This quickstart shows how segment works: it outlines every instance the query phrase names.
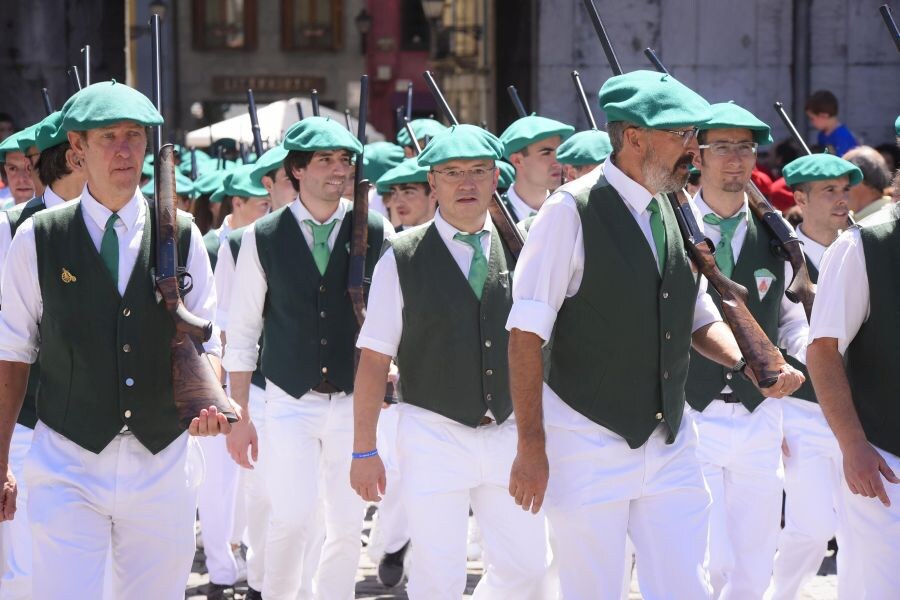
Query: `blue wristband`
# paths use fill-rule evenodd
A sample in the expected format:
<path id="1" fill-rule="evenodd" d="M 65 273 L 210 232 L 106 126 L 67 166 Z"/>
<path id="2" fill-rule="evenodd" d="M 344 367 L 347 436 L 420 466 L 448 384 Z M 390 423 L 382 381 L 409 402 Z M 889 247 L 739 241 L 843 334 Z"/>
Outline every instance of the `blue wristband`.
<path id="1" fill-rule="evenodd" d="M 377 449 L 372 450 L 367 452 L 352 452 L 352 459 L 363 459 L 379 455 Z"/>

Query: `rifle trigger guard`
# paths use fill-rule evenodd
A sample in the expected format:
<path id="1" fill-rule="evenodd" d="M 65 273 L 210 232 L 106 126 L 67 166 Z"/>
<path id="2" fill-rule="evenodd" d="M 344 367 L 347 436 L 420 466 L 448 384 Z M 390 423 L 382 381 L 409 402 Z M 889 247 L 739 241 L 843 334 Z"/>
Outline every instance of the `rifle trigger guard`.
<path id="1" fill-rule="evenodd" d="M 193 288 L 193 280 L 191 274 L 187 271 L 185 267 L 176 267 L 176 275 L 179 285 L 179 292 L 182 297 L 190 292 Z"/>

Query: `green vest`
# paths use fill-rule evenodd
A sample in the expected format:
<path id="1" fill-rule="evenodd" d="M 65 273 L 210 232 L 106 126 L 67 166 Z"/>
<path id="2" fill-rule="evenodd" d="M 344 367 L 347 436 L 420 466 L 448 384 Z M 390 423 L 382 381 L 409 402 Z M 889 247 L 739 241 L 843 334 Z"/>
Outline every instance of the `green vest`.
<path id="1" fill-rule="evenodd" d="M 776 257 L 771 250 L 771 238 L 765 226 L 752 212 L 747 222 L 747 233 L 730 279 L 748 289 L 747 307 L 766 335 L 776 345 L 778 340 L 780 308 L 785 287 L 784 276 L 784 261 Z M 727 384 L 750 412 L 765 399 L 750 381 L 739 375 L 734 375 L 729 369 L 704 357 L 692 349 L 690 369 L 685 391 L 688 403 L 696 410 L 702 411 L 717 397 Z M 776 277 L 761 300 L 755 273 L 764 269 Z M 711 285 L 708 291 L 721 313 L 721 298 Z"/>
<path id="2" fill-rule="evenodd" d="M 125 425 L 149 451 L 157 454 L 182 433 L 173 398 L 170 344 L 174 333 L 174 323 L 164 305 L 157 302 L 151 272 L 153 258 L 152 209 L 148 212 L 134 269 L 123 297 L 119 293 L 88 233 L 79 201 L 55 210 L 41 212 L 34 217 L 38 272 L 43 303 L 43 316 L 40 324 L 41 362 L 54 368 L 42 370 L 37 400 L 37 416 L 46 425 L 80 446 L 95 453 L 100 453 Z M 191 218 L 179 214 L 179 256 L 186 258 L 190 246 Z M 62 278 L 63 268 L 73 277 Z"/>
<path id="3" fill-rule="evenodd" d="M 868 441 L 878 447 L 896 456 L 900 456 L 900 403 L 898 397 L 900 386 L 900 314 L 900 236 L 900 207 L 895 206 L 872 217 L 859 229 L 865 258 L 867 277 L 870 290 L 870 310 L 868 319 L 864 322 L 845 352 L 847 372 L 855 408 Z"/>
<path id="4" fill-rule="evenodd" d="M 298 223 L 288 205 L 258 220 L 254 227 L 259 260 L 268 283 L 263 316 L 264 322 L 263 333 L 266 343 L 262 351 L 262 371 L 266 378 L 296 399 L 326 381 L 348 394 L 353 392 L 355 345 L 358 326 L 347 289 L 352 216 L 349 210 L 341 225 L 324 275 L 320 274 Z M 384 239 L 383 220 L 376 212 L 369 212 L 368 250 L 366 258 L 366 280 L 370 281 Z"/>
<path id="5" fill-rule="evenodd" d="M 557 317 L 551 354 L 548 384 L 565 403 L 594 422 L 622 436 L 633 449 L 643 445 L 663 418 L 669 426 L 668 443 L 673 442 L 680 426 L 684 407 L 684 384 L 687 377 L 694 309 L 698 285 L 691 268 L 672 208 L 665 196 L 658 197 L 667 232 L 667 258 L 662 279 L 650 246 L 622 198 L 601 174 L 591 188 L 592 178 L 568 188 L 574 197 L 582 224 L 585 256 L 583 280 L 577 293 L 564 301 Z"/>
<path id="6" fill-rule="evenodd" d="M 242 241 L 242 237 L 247 227 L 241 227 L 229 233 L 227 237 L 227 241 L 233 260 L 236 266 Z M 262 389 L 266 388 L 265 378 L 262 373 L 261 368 L 261 353 L 263 346 L 264 336 L 261 335 L 259 340 L 260 354 L 258 357 L 257 366 L 251 377 L 251 383 Z"/>
<path id="7" fill-rule="evenodd" d="M 804 254 L 810 279 L 813 284 L 817 284 L 819 273 L 817 268 L 809 257 L 808 255 Z"/>
<path id="8" fill-rule="evenodd" d="M 499 195 L 501 199 L 511 216 L 514 222 L 517 223 L 523 218 L 518 215 L 513 207 L 512 203 L 509 199 L 508 190 Z M 529 217 L 526 214 L 525 217 Z"/>
<path id="9" fill-rule="evenodd" d="M 208 254 L 211 267 L 213 271 L 215 271 L 220 243 L 219 233 L 220 229 L 210 229 L 202 238 Z"/>
<path id="10" fill-rule="evenodd" d="M 36 425 L 37 415 L 35 405 L 40 376 L 39 358 L 31 365 L 22 407 L 17 419 L 17 423 L 31 429 Z M 27 202 L 16 206 L 6 211 L 12 237 L 14 237 L 19 226 L 36 213 L 46 208 L 43 197 L 36 197 Z"/>
<path id="11" fill-rule="evenodd" d="M 415 228 L 392 241 L 403 299 L 403 331 L 398 350 L 397 363 L 402 375 L 403 401 L 432 411 L 471 427 L 477 427 L 489 408 L 500 424 L 512 413 L 507 356 L 508 336 L 505 325 L 512 303 L 511 271 L 515 264 L 513 257 L 504 247 L 496 230 L 492 230 L 487 278 L 479 301 L 433 223 L 429 226 Z"/>

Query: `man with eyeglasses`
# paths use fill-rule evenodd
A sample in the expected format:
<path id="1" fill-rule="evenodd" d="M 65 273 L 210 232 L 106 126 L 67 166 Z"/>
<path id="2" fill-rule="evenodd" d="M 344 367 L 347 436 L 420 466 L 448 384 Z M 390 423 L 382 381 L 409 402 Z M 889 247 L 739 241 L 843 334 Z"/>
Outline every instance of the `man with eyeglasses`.
<path id="1" fill-rule="evenodd" d="M 697 434 L 690 417 L 684 414 L 684 390 L 691 346 L 737 374 L 744 366 L 740 350 L 707 292 L 705 279 L 695 277 L 672 207 L 664 194 L 683 189 L 693 157 L 697 155 L 696 126 L 711 118 L 710 104 L 671 76 L 643 70 L 609 78 L 600 90 L 600 103 L 607 116 L 612 153 L 598 170 L 563 187 L 548 199 L 534 222 L 519 260 L 509 321 L 510 379 L 518 429 L 518 453 L 510 475 L 509 492 L 524 510 L 538 511 L 546 499 L 548 519 L 556 540 L 554 551 L 564 598 L 619 598 L 623 579 L 626 535 L 633 541 L 640 564 L 638 575 L 644 598 L 694 599 L 710 597 L 706 557 L 710 499 L 696 454 Z M 803 377 L 787 366 L 766 394 L 778 396 L 794 391 Z M 546 382 L 541 348 L 552 338 Z"/>
<path id="2" fill-rule="evenodd" d="M 326 534 L 316 575 L 317 595 L 324 598 L 352 598 L 359 555 L 359 537 L 365 505 L 347 485 L 353 444 L 354 342 L 358 328 L 347 288 L 352 224 L 352 203 L 341 196 L 352 169 L 351 160 L 363 149 L 359 141 L 335 120 L 312 116 L 297 123 L 286 132 L 284 167 L 298 198 L 292 203 L 256 221 L 242 236 L 228 316 L 227 345 L 224 366 L 229 373 L 232 396 L 242 407 L 244 419 L 230 433 L 227 442 L 232 459 L 250 470 L 258 456 L 258 438 L 249 401 L 251 378 L 257 367 L 259 335 L 266 336 L 261 355 L 261 371 L 265 378 L 265 476 L 268 486 L 271 514 L 267 538 L 262 597 L 276 599 L 296 598 L 304 578 L 305 555 L 318 549 L 318 506 L 324 497 Z M 367 278 L 371 274 L 385 237 L 393 236 L 393 229 L 380 214 L 372 212 L 368 216 Z"/>
<path id="3" fill-rule="evenodd" d="M 766 399 L 752 383 L 693 350 L 685 389 L 689 410 L 699 433 L 697 452 L 712 499 L 710 526 L 709 568 L 715 598 L 761 598 L 769 582 L 778 537 L 783 483 L 781 456 L 782 428 L 782 400 Z M 772 236 L 764 223 L 749 209 L 745 186 L 750 182 L 758 145 L 771 143 L 770 128 L 744 108 L 730 102 L 711 105 L 711 119 L 700 128 L 698 153 L 693 164 L 702 171 L 703 185 L 692 201 L 707 237 L 716 245 L 715 260 L 722 273 L 748 289 L 747 307 L 772 342 L 786 348 L 790 355 L 802 357 L 809 325 L 801 304 L 790 302 L 783 293 L 792 276 L 790 265 L 771 251 Z M 813 399 L 809 383 L 799 393 Z M 715 291 L 709 292 L 718 307 L 722 301 Z"/>
<path id="4" fill-rule="evenodd" d="M 447 600 L 462 597 L 466 583 L 466 531 L 470 504 L 483 532 L 486 561 L 484 574 L 474 593 L 478 598 L 540 600 L 556 596 L 548 586 L 545 518 L 521 512 L 509 498 L 506 485 L 516 446 L 516 431 L 509 390 L 505 320 L 511 305 L 511 275 L 516 263 L 492 224 L 487 210 L 497 183 L 502 144 L 494 135 L 473 125 L 456 125 L 434 138 L 418 158 L 420 166 L 431 168 L 427 178 L 440 205 L 433 222 L 400 234 L 379 262 L 373 277 L 367 317 L 357 343 L 362 351 L 357 375 L 356 420 L 351 485 L 366 501 L 376 501 L 397 481 L 386 479 L 384 465 L 377 451 L 376 431 L 389 365 L 396 355 L 402 383 L 403 402 L 390 410 L 400 410 L 397 439 L 402 495 L 408 515 L 412 549 L 408 594 L 412 600 Z"/>

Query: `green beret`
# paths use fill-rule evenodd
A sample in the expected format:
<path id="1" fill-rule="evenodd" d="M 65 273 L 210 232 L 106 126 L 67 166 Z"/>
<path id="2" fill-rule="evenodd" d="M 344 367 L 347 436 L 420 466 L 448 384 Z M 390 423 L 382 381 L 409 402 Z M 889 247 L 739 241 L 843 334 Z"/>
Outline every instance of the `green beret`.
<path id="1" fill-rule="evenodd" d="M 261 184 L 256 183 L 251 179 L 251 175 L 257 165 L 254 164 L 240 165 L 231 172 L 232 176 L 223 181 L 224 194 L 228 196 L 236 196 L 244 198 L 249 198 L 268 197 L 269 193 Z"/>
<path id="2" fill-rule="evenodd" d="M 210 203 L 219 203 L 223 201 L 226 195 L 226 186 L 228 186 L 234 174 L 233 170 L 227 172 L 221 171 L 225 173 L 216 189 L 211 194 L 209 200 Z"/>
<path id="3" fill-rule="evenodd" d="M 897 118 L 896 118 L 894 126 L 895 126 L 895 134 L 900 137 L 900 116 L 899 114 Z"/>
<path id="4" fill-rule="evenodd" d="M 263 154 L 257 162 L 253 164 L 253 168 L 250 172 L 250 179 L 254 186 L 262 187 L 262 177 L 283 165 L 285 158 L 289 152 L 280 144 L 271 148 Z"/>
<path id="5" fill-rule="evenodd" d="M 710 118 L 710 106 L 706 100 L 670 75 L 653 71 L 639 70 L 609 78 L 600 89 L 599 99 L 602 110 L 606 113 L 608 122 L 626 121 L 648 128 L 675 128 L 701 125 Z"/>
<path id="6" fill-rule="evenodd" d="M 613 152 L 608 133 L 591 128 L 591 130 L 583 131 L 574 134 L 557 148 L 557 161 L 562 164 L 575 166 L 579 166 L 602 163 Z"/>
<path id="7" fill-rule="evenodd" d="M 61 128 L 62 118 L 62 111 L 55 111 L 38 123 L 35 132 L 35 144 L 40 152 L 61 144 L 68 141 L 67 132 Z"/>
<path id="8" fill-rule="evenodd" d="M 6 154 L 10 152 L 19 153 L 23 153 L 29 148 L 34 145 L 34 130 L 38 124 L 34 124 L 10 135 L 0 143 L 0 163 L 5 162 Z M 20 148 L 20 139 L 24 145 L 24 150 Z"/>
<path id="9" fill-rule="evenodd" d="M 813 154 L 803 156 L 796 159 L 784 166 L 782 173 L 787 184 L 792 187 L 800 183 L 839 178 L 843 176 L 849 176 L 849 181 L 852 186 L 861 182 L 863 178 L 861 170 L 852 163 L 841 158 L 830 154 Z"/>
<path id="10" fill-rule="evenodd" d="M 497 167 L 499 168 L 500 172 L 499 178 L 497 186 L 500 189 L 507 189 L 512 186 L 515 180 L 515 168 L 510 164 L 502 160 L 497 162 Z"/>
<path id="11" fill-rule="evenodd" d="M 193 182 L 186 176 L 181 173 L 176 169 L 175 171 L 176 193 L 177 195 L 188 196 L 193 196 L 196 190 Z M 153 197 L 155 193 L 155 183 L 152 178 L 141 188 L 141 192 L 148 197 Z"/>
<path id="12" fill-rule="evenodd" d="M 290 151 L 303 151 L 347 150 L 355 154 L 361 153 L 362 146 L 357 138 L 348 131 L 345 126 L 326 117 L 311 116 L 299 121 L 289 128 L 284 137 L 283 146 Z"/>
<path id="13" fill-rule="evenodd" d="M 503 153 L 503 144 L 497 137 L 482 128 L 473 125 L 463 124 L 452 126 L 442 133 L 434 137 L 418 157 L 419 165 L 426 167 L 432 167 L 453 160 L 485 159 L 499 160 Z"/>
<path id="14" fill-rule="evenodd" d="M 433 119 L 416 119 L 410 121 L 410 125 L 418 140 L 423 139 L 426 137 L 432 138 L 446 130 L 448 127 Z M 406 128 L 402 127 L 398 132 L 396 137 L 397 141 L 400 146 L 413 146 L 412 142 Z"/>
<path id="15" fill-rule="evenodd" d="M 195 193 L 203 195 L 210 195 L 217 191 L 222 185 L 225 178 L 230 172 L 226 170 L 211 170 L 198 177 L 194 184 Z"/>
<path id="16" fill-rule="evenodd" d="M 563 142 L 574 133 L 574 127 L 555 120 L 535 115 L 530 115 L 516 120 L 500 134 L 500 139 L 504 146 L 504 158 L 508 159 L 511 154 L 519 151 L 531 144 L 553 136 L 560 136 Z"/>
<path id="17" fill-rule="evenodd" d="M 154 177 L 154 157 L 152 153 L 150 153 L 145 156 L 142 166 L 142 176 L 149 177 Z"/>
<path id="18" fill-rule="evenodd" d="M 113 80 L 93 84 L 82 89 L 70 97 L 62 107 L 62 128 L 66 131 L 84 131 L 109 126 L 127 120 L 145 126 L 158 126 L 163 124 L 163 118 L 148 98 L 137 90 Z"/>
<path id="19" fill-rule="evenodd" d="M 376 182 L 389 170 L 403 162 L 405 156 L 403 148 L 390 142 L 382 141 L 366 144 L 364 152 L 364 161 L 363 174 L 365 178 L 372 182 Z"/>
<path id="20" fill-rule="evenodd" d="M 428 167 L 420 166 L 416 158 L 408 158 L 399 165 L 387 171 L 382 177 L 378 179 L 376 186 L 383 188 L 408 183 L 427 183 L 427 175 L 430 169 Z"/>
<path id="21" fill-rule="evenodd" d="M 703 130 L 720 129 L 747 129 L 752 132 L 754 141 L 761 145 L 773 143 L 769 126 L 760 120 L 747 110 L 732 102 L 710 104 L 711 118 L 699 128 Z"/>
<path id="22" fill-rule="evenodd" d="M 19 152 L 26 153 L 31 148 L 36 146 L 36 136 L 37 130 L 41 122 L 38 122 L 23 129 L 16 133 L 16 144 Z"/>

